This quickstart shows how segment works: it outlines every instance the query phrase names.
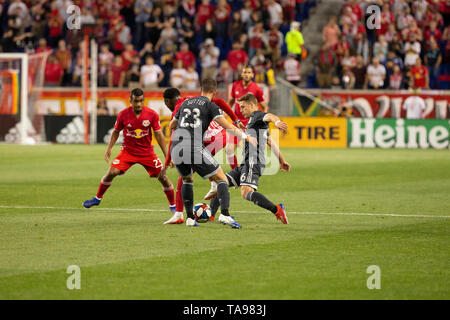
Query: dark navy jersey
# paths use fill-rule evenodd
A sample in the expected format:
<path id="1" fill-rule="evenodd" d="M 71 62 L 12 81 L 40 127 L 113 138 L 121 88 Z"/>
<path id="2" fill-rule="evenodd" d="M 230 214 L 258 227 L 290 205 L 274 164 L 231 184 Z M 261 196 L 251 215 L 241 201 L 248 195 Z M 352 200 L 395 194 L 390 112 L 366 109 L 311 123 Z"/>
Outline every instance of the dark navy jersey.
<path id="1" fill-rule="evenodd" d="M 174 117 L 178 122 L 178 124 L 172 140 L 176 143 L 182 140 L 189 140 L 193 146 L 203 146 L 203 138 L 204 134 L 208 128 L 210 122 L 223 115 L 222 114 L 218 106 L 207 98 L 203 96 L 192 98 L 184 101 L 177 112 Z"/>
<path id="2" fill-rule="evenodd" d="M 257 164 L 261 166 L 265 166 L 265 153 L 268 136 L 269 128 L 269 123 L 263 120 L 267 113 L 258 110 L 253 112 L 248 120 L 247 127 L 247 134 L 257 139 L 258 145 L 256 147 L 252 145 L 247 142 L 244 142 L 243 155 L 245 165 L 253 165 Z"/>

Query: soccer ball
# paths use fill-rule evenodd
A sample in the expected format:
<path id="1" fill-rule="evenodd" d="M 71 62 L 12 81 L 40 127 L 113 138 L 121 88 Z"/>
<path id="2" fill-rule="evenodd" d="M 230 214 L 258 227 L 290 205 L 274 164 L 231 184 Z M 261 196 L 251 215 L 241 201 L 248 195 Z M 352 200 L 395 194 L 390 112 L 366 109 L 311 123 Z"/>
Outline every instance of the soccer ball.
<path id="1" fill-rule="evenodd" d="M 211 209 L 209 205 L 205 203 L 199 203 L 194 206 L 194 216 L 196 221 L 200 223 L 207 222 L 211 216 L 212 214 Z"/>

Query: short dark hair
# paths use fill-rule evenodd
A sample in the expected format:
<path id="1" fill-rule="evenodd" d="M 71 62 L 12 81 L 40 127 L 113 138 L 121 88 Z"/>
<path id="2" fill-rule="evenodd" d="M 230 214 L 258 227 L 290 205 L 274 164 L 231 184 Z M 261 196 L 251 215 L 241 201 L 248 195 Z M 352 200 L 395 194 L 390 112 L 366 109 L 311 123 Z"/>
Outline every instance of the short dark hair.
<path id="1" fill-rule="evenodd" d="M 163 96 L 164 99 L 172 99 L 181 96 L 181 95 L 180 91 L 176 88 L 172 87 L 173 88 L 169 88 L 164 91 Z"/>
<path id="2" fill-rule="evenodd" d="M 243 65 L 241 70 L 243 71 L 243 70 L 247 69 L 251 69 L 254 74 L 255 72 L 253 66 L 249 64 L 244 64 L 246 65 Z"/>
<path id="3" fill-rule="evenodd" d="M 256 105 L 258 104 L 257 98 L 252 93 L 248 93 L 238 99 L 239 102 L 245 101 L 243 102 L 248 102 L 252 103 Z"/>
<path id="4" fill-rule="evenodd" d="M 207 78 L 203 80 L 201 85 L 202 87 L 202 91 L 205 93 L 212 93 L 216 92 L 217 88 L 217 81 L 211 78 Z"/>
<path id="5" fill-rule="evenodd" d="M 130 99 L 134 98 L 132 97 L 135 96 L 133 97 L 143 96 L 144 94 L 143 90 L 139 88 L 135 88 L 131 91 L 130 95 Z"/>

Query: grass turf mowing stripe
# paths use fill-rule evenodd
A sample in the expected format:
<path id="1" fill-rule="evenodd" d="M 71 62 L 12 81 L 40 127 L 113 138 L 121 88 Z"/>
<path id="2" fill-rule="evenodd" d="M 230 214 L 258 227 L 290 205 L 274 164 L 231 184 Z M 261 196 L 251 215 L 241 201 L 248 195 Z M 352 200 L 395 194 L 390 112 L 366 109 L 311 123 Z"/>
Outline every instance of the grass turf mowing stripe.
<path id="1" fill-rule="evenodd" d="M 346 215 L 369 216 L 396 217 L 421 218 L 437 218 L 446 219 L 450 218 L 450 216 L 442 215 L 434 215 L 412 214 L 404 214 L 374 213 L 352 212 L 293 212 L 289 211 L 288 214 L 307 215 Z M 0 209 L 44 209 L 67 210 L 88 210 L 84 208 L 64 207 L 40 206 L 0 206 Z M 128 208 L 94 208 L 90 211 L 117 211 L 122 212 L 126 211 L 139 212 L 166 212 L 166 209 L 150 209 Z M 235 210 L 232 212 L 241 213 L 261 213 L 258 211 L 239 211 Z"/>

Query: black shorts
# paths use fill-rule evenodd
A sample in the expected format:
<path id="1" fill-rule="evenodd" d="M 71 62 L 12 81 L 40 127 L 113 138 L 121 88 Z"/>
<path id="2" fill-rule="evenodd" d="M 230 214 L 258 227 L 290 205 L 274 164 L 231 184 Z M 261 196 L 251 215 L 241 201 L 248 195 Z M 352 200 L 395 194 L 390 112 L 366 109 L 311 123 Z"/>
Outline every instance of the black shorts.
<path id="1" fill-rule="evenodd" d="M 264 168 L 256 164 L 252 165 L 242 164 L 242 165 L 233 169 L 233 170 L 226 174 L 228 181 L 229 185 L 235 187 L 244 186 L 248 186 L 256 190 L 257 190 L 258 186 L 259 179 L 263 172 Z"/>
<path id="2" fill-rule="evenodd" d="M 205 179 L 209 178 L 213 176 L 219 171 L 220 167 L 219 163 L 216 160 L 206 148 L 196 149 L 187 149 L 177 150 L 173 152 L 174 148 L 172 148 L 171 153 L 172 159 L 179 173 L 182 177 L 186 177 L 191 176 L 193 172 L 197 172 L 201 177 Z"/>

